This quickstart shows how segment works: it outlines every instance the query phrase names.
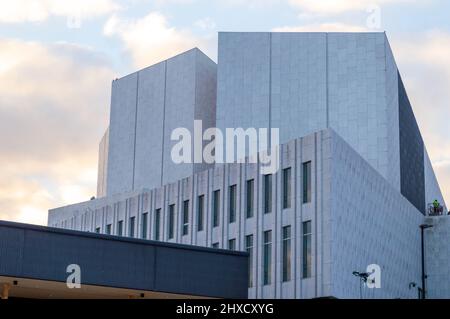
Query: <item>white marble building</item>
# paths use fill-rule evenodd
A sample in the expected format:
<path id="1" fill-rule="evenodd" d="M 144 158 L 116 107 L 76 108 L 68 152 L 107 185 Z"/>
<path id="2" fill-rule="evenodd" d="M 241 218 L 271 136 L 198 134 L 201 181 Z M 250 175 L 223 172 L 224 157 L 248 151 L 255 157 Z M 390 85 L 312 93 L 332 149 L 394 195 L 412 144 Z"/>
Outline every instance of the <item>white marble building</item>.
<path id="1" fill-rule="evenodd" d="M 450 298 L 450 249 L 446 249 L 450 227 L 450 216 L 426 217 L 426 205 L 436 199 L 446 207 L 385 33 L 220 33 L 218 66 L 196 49 L 113 82 L 110 126 L 100 145 L 98 199 L 49 210 L 48 226 L 227 249 L 249 251 L 249 298 L 311 298 L 322 297 L 357 298 L 417 298 L 417 290 L 409 288 L 411 282 L 421 283 L 420 224 L 438 223 L 426 232 L 428 297 Z M 271 176 L 261 174 L 260 163 L 202 164 L 177 165 L 171 162 L 169 136 L 175 127 L 192 128 L 194 119 L 203 119 L 205 128 L 280 128 L 280 170 Z M 364 271 L 370 263 L 381 266 L 381 289 L 360 289 L 360 283 L 352 271 Z"/>

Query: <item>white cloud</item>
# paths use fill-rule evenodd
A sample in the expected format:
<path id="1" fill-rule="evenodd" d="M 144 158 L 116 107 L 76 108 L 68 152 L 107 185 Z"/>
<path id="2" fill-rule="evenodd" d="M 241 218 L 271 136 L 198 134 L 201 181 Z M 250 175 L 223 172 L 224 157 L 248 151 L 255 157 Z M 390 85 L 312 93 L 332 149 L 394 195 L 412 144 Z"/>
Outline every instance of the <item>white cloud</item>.
<path id="1" fill-rule="evenodd" d="M 209 17 L 208 17 L 201 19 L 197 20 L 194 24 L 195 26 L 201 29 L 208 30 L 212 30 L 216 28 L 216 24 L 214 20 Z"/>
<path id="2" fill-rule="evenodd" d="M 301 26 L 290 26 L 276 27 L 271 31 L 278 32 L 360 32 L 369 31 L 365 28 L 360 26 L 341 23 L 325 23 L 321 24 L 313 24 Z"/>
<path id="3" fill-rule="evenodd" d="M 425 0 L 288 0 L 290 4 L 301 9 L 311 13 L 325 15 L 336 14 L 340 14 L 345 12 L 354 11 L 363 11 L 373 5 L 382 5 L 398 3 L 405 3 L 422 2 Z"/>
<path id="4" fill-rule="evenodd" d="M 75 17 L 80 18 L 89 18 L 108 14 L 119 9 L 119 5 L 113 0 L 13 0 L 0 0 L 0 23 L 42 22 L 46 20 L 51 16 Z"/>
<path id="5" fill-rule="evenodd" d="M 135 67 L 144 67 L 159 62 L 179 53 L 190 49 L 197 46 L 198 47 L 203 45 L 203 41 L 188 31 L 169 26 L 166 17 L 158 12 L 152 12 L 141 19 L 129 20 L 118 17 L 114 15 L 107 22 L 104 27 L 104 34 L 108 36 L 116 36 L 120 38 L 123 43 L 126 50 L 131 56 Z"/>
<path id="6" fill-rule="evenodd" d="M 110 96 L 110 84 L 115 75 L 104 57 L 91 49 L 65 43 L 46 45 L 41 43 L 7 39 L 0 39 L 0 146 L 0 219 L 46 224 L 48 209 L 66 204 L 87 200 L 95 194 L 98 142 L 107 124 L 107 114 Z"/>
<path id="7" fill-rule="evenodd" d="M 277 4 L 279 4 L 286 0 L 221 0 L 220 3 L 225 5 L 232 6 L 246 6 L 252 8 L 261 8 L 271 6 Z"/>

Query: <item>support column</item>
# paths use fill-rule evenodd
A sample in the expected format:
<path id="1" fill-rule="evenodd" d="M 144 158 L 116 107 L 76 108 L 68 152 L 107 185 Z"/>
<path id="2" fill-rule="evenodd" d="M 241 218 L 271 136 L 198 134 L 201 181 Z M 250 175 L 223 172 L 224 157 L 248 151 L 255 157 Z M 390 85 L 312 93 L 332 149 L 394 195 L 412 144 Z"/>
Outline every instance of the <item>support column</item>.
<path id="1" fill-rule="evenodd" d="M 11 284 L 7 283 L 3 283 L 5 284 L 2 284 L 2 288 L 1 299 L 8 299 L 9 295 L 9 291 L 11 287 Z"/>

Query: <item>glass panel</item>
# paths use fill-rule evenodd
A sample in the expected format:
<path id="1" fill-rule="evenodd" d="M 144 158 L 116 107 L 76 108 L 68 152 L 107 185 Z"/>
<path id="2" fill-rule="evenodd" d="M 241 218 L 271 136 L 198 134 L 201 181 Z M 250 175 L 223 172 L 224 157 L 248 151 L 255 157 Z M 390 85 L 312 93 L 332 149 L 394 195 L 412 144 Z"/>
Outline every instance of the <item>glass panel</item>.
<path id="1" fill-rule="evenodd" d="M 311 201 L 311 161 L 304 163 L 303 164 L 303 203 L 310 203 Z"/>
<path id="2" fill-rule="evenodd" d="M 229 187 L 229 223 L 234 223 L 236 220 L 236 185 L 233 185 Z"/>
<path id="3" fill-rule="evenodd" d="M 266 175 L 264 175 L 264 213 L 266 214 L 271 212 L 272 206 L 272 175 L 270 174 Z"/>
<path id="4" fill-rule="evenodd" d="M 283 281 L 290 281 L 291 279 L 291 226 L 286 226 L 284 227 L 283 228 L 283 276 Z"/>
<path id="5" fill-rule="evenodd" d="M 303 274 L 303 278 L 307 278 L 311 277 L 312 263 L 311 248 L 312 250 L 312 236 L 311 221 L 310 221 L 303 222 Z"/>
<path id="6" fill-rule="evenodd" d="M 263 256 L 263 285 L 267 285 L 271 284 L 271 273 L 272 245 L 272 232 L 270 231 L 265 231 L 263 237 L 264 237 Z"/>
<path id="7" fill-rule="evenodd" d="M 287 168 L 283 170 L 283 208 L 290 208 L 291 206 L 291 168 Z"/>
<path id="8" fill-rule="evenodd" d="M 249 218 L 253 217 L 254 213 L 253 211 L 254 209 L 254 180 L 252 179 L 247 181 L 246 192 L 246 217 Z"/>
<path id="9" fill-rule="evenodd" d="M 202 196 L 198 196 L 198 200 L 197 217 L 197 231 L 201 231 L 203 230 L 204 218 L 204 195 L 200 195 Z"/>

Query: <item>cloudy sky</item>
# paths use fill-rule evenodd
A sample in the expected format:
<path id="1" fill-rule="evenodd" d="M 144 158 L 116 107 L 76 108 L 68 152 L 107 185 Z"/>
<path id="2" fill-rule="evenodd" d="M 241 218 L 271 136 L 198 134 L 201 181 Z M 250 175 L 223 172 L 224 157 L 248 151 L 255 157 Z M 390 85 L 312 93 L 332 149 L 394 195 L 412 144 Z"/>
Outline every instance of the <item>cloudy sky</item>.
<path id="1" fill-rule="evenodd" d="M 362 31 L 367 30 L 387 32 L 446 200 L 450 203 L 450 43 L 450 1 L 444 0 L 202 0 L 0 0 L 0 219 L 40 224 L 46 224 L 47 209 L 89 199 L 96 191 L 97 155 L 98 143 L 108 124 L 111 80 L 195 46 L 199 47 L 215 60 L 217 53 L 217 31 Z"/>

